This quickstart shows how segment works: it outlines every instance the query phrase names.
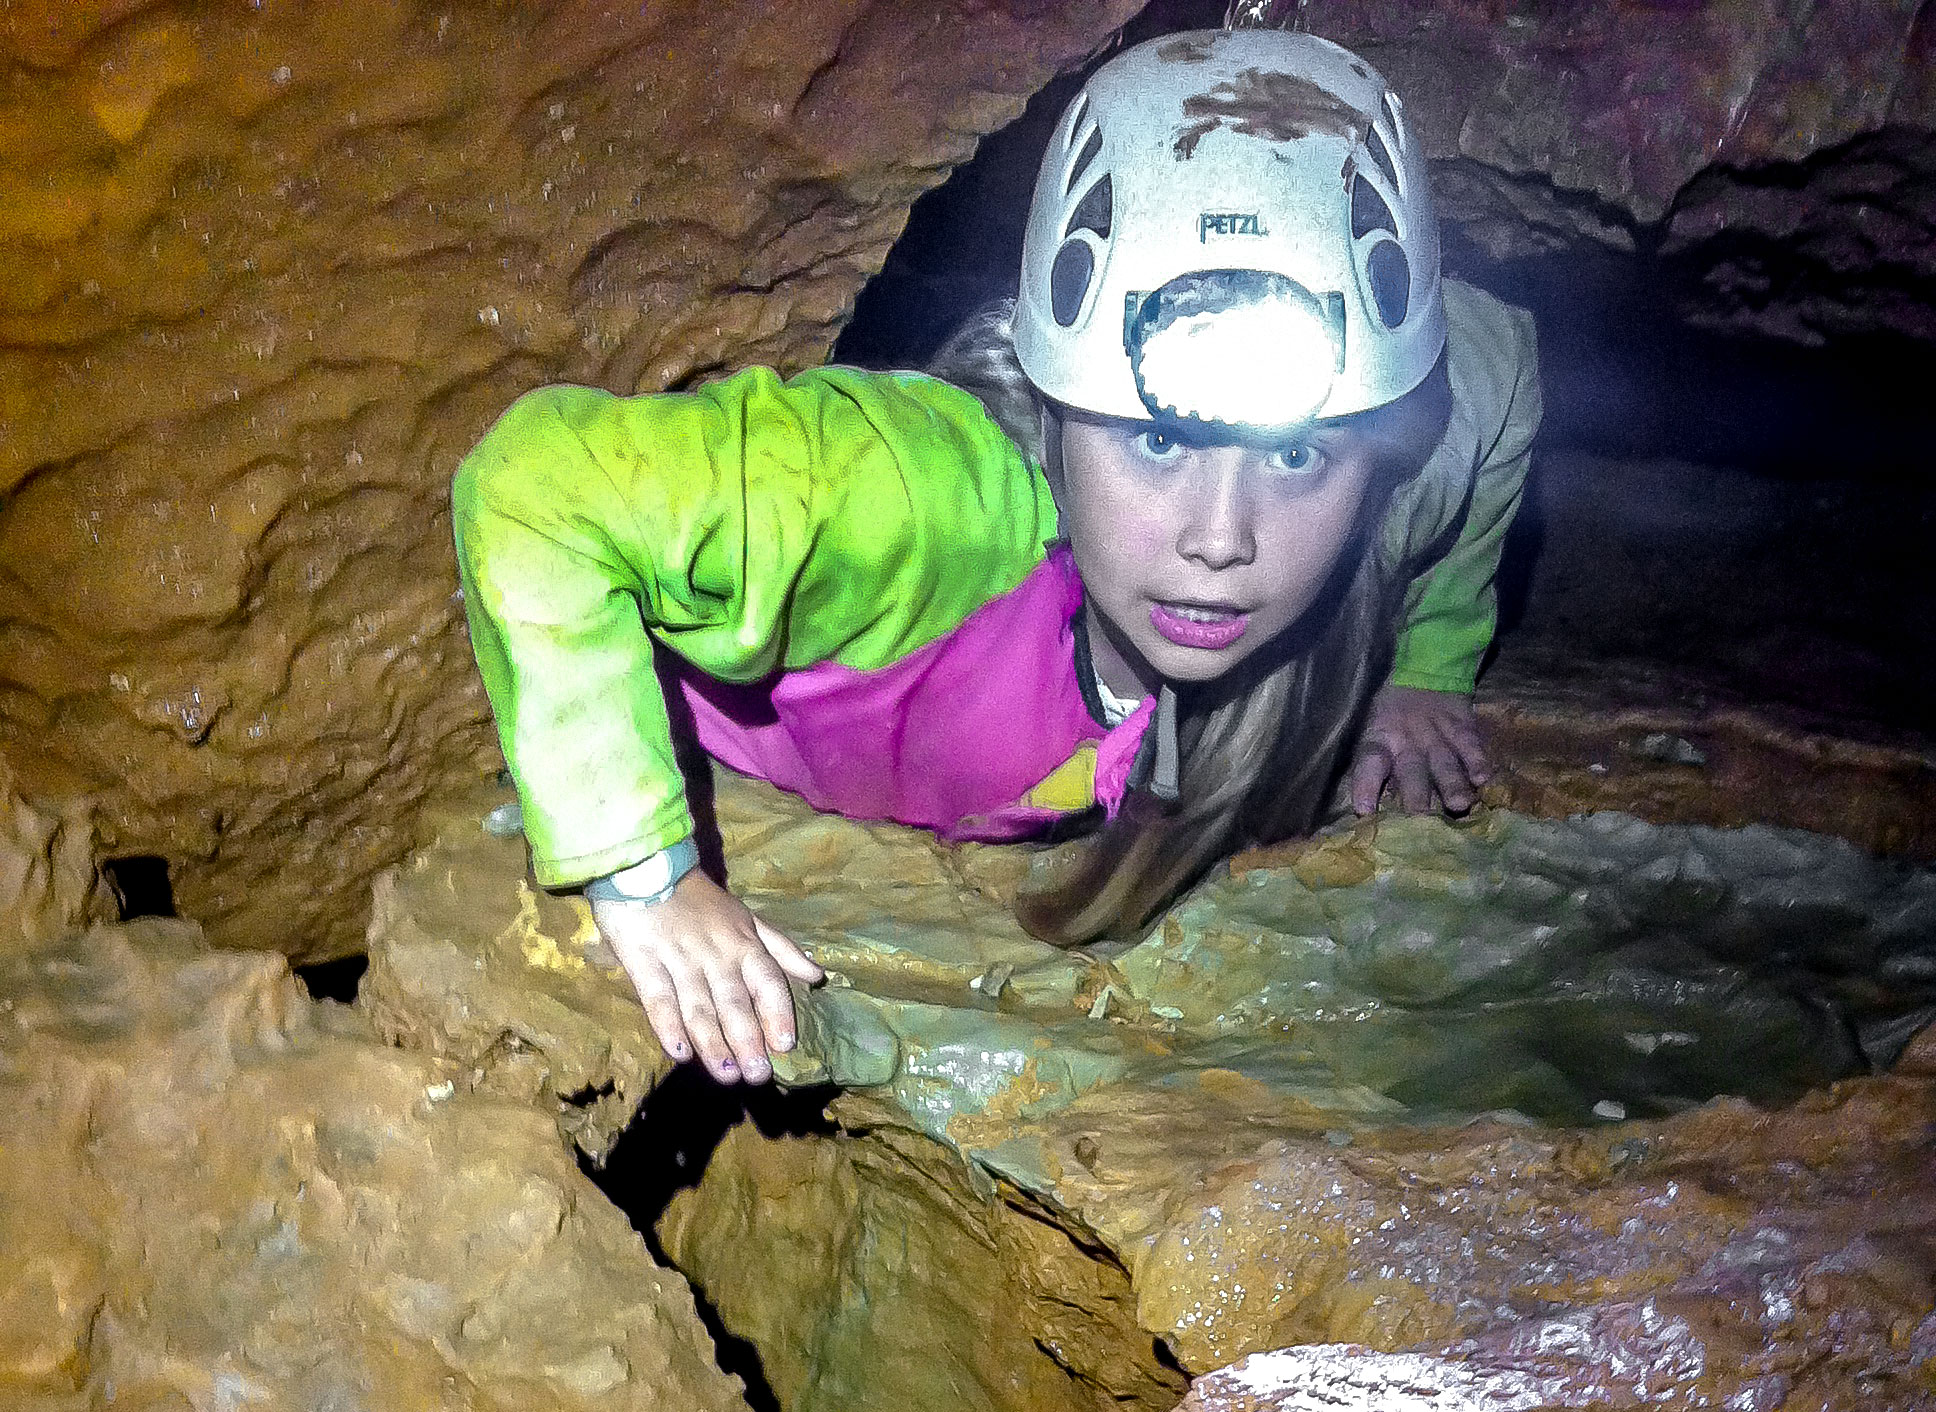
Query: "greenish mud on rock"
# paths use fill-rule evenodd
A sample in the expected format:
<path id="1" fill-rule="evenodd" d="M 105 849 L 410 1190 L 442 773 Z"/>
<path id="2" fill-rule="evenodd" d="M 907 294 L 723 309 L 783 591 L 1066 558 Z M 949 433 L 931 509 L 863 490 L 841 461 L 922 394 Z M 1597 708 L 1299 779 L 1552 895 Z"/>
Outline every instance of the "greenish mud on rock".
<path id="1" fill-rule="evenodd" d="M 1722 1093 L 1773 1103 L 1889 1059 L 1936 999 L 1936 873 L 1873 860 L 1840 840 L 1769 828 L 1655 827 L 1615 813 L 1547 821 L 1496 810 L 1461 824 L 1431 817 L 1387 817 L 1335 828 L 1311 844 L 1247 856 L 1189 896 L 1141 943 L 1107 960 L 1032 944 L 987 897 L 961 901 L 959 918 L 940 918 L 913 878 L 866 893 L 887 922 L 847 926 L 836 902 L 794 890 L 802 880 L 765 875 L 743 888 L 758 910 L 809 946 L 836 972 L 834 988 L 804 995 L 805 1039 L 782 1078 L 880 1091 L 939 1139 L 957 1118 L 993 1112 L 1036 1118 L 1100 1082 L 1164 1082 L 1195 1068 L 1231 1069 L 1352 1125 L 1366 1121 L 1449 1122 L 1487 1113 L 1557 1124 L 1673 1112 Z"/>
<path id="2" fill-rule="evenodd" d="M 1878 861 L 1837 840 L 1762 828 L 1651 827 L 1614 814 L 1548 821 L 1496 811 L 1466 822 L 1384 817 L 1232 860 L 1135 945 L 1103 954 L 1051 949 L 1019 931 L 1009 901 L 1041 855 L 1021 848 L 947 847 L 916 831 L 843 821 L 722 771 L 713 803 L 733 885 L 762 916 L 809 948 L 830 973 L 827 985 L 798 992 L 802 1043 L 776 1067 L 783 1086 L 836 1085 L 823 1128 L 787 1134 L 738 1123 L 665 1204 L 635 1211 L 734 1333 L 757 1349 L 767 1382 L 788 1412 L 859 1412 L 926 1404 L 1004 1412 L 1172 1407 L 1182 1381 L 1257 1350 L 1322 1343 L 1552 1365 L 1568 1405 L 1628 1405 L 1639 1386 L 1618 1369 L 1666 1368 L 1649 1403 L 1692 1409 L 1778 1385 L 1825 1408 L 1911 1404 L 1933 1301 L 1936 1091 L 1919 1070 L 1829 1084 L 1887 1062 L 1936 1000 L 1936 873 Z M 360 1006 L 398 1043 L 439 1053 L 471 1090 L 547 1101 L 580 1149 L 602 1159 L 667 1066 L 581 901 L 532 889 L 521 842 L 479 827 L 508 791 L 468 799 L 379 889 Z M 648 1119 L 625 1140 L 661 1150 L 680 1140 Z"/>

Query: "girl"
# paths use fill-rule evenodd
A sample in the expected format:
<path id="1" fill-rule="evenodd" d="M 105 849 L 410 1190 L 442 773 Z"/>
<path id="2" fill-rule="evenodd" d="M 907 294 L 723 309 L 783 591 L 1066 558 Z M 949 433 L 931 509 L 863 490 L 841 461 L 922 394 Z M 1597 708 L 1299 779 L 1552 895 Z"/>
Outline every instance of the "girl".
<path id="1" fill-rule="evenodd" d="M 671 739 L 670 698 L 714 757 L 851 817 L 896 819 L 963 840 L 1088 831 L 1086 841 L 1020 901 L 1024 925 L 1060 945 L 1128 934 L 1228 852 L 1312 828 L 1360 741 L 1351 793 L 1367 812 L 1390 780 L 1405 807 L 1467 807 L 1487 768 L 1469 713 L 1472 682 L 1493 627 L 1492 578 L 1539 412 L 1529 319 L 1466 287 L 1443 282 L 1425 168 L 1396 98 L 1362 60 L 1308 34 L 1242 29 L 1175 36 L 1128 50 L 1095 73 L 1058 126 L 1033 195 L 1018 299 L 977 317 L 941 352 L 934 376 L 821 368 L 784 381 L 756 368 L 690 393 L 622 398 L 589 388 L 546 388 L 517 402 L 462 465 L 454 490 L 458 554 L 474 645 L 519 794 L 539 882 L 585 889 L 668 1054 L 700 1057 L 717 1079 L 762 1081 L 795 1035 L 787 978 L 818 980 L 816 965 L 699 870 Z"/>

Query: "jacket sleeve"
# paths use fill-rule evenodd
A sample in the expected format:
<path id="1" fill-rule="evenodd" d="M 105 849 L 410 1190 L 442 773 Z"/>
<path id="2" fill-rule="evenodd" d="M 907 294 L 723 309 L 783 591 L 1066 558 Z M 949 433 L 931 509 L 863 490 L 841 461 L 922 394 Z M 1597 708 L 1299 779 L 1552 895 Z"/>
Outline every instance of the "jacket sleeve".
<path id="1" fill-rule="evenodd" d="M 979 604 L 1016 584 L 1039 559 L 1055 518 L 1045 483 L 967 394 L 927 378 L 823 368 L 783 383 L 769 370 L 753 369 L 695 392 L 624 398 L 586 387 L 549 387 L 520 399 L 462 463 L 452 489 L 457 555 L 472 643 L 519 796 L 539 882 L 562 886 L 629 866 L 692 832 L 651 647 L 656 640 L 713 676 L 743 682 L 829 660 L 864 669 L 885 664 L 954 627 Z"/>
<path id="2" fill-rule="evenodd" d="M 1485 350 L 1484 362 L 1496 392 L 1480 400 L 1491 405 L 1493 416 L 1483 417 L 1470 493 L 1455 541 L 1411 584 L 1390 680 L 1397 685 L 1460 693 L 1473 691 L 1481 661 L 1493 638 L 1497 616 L 1496 574 L 1507 532 L 1521 503 L 1532 444 L 1543 415 L 1536 346 L 1530 314 L 1511 309 L 1503 347 Z"/>

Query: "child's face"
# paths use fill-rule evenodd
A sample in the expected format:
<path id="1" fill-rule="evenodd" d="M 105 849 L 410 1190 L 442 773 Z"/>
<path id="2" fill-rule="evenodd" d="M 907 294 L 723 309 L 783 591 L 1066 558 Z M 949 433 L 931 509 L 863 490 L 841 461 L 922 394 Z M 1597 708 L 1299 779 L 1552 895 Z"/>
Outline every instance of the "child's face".
<path id="1" fill-rule="evenodd" d="M 1086 589 L 1094 663 L 1111 690 L 1128 695 L 1152 692 L 1161 681 L 1200 682 L 1220 677 L 1296 621 L 1316 601 L 1352 532 L 1372 475 L 1372 455 L 1364 440 L 1346 428 L 1319 428 L 1302 440 L 1270 444 L 1182 441 L 1148 423 L 1070 418 L 1063 421 L 1061 520 Z"/>

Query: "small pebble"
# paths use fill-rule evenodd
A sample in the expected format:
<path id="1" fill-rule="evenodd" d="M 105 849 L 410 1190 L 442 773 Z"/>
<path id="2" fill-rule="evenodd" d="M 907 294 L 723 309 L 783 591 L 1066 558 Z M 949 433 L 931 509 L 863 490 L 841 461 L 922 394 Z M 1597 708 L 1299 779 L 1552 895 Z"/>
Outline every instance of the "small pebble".
<path id="1" fill-rule="evenodd" d="M 1616 1101 L 1610 1100 L 1601 1100 L 1594 1105 L 1592 1111 L 1598 1117 L 1612 1121 L 1624 1120 L 1626 1116 L 1626 1110 L 1624 1105 Z"/>

